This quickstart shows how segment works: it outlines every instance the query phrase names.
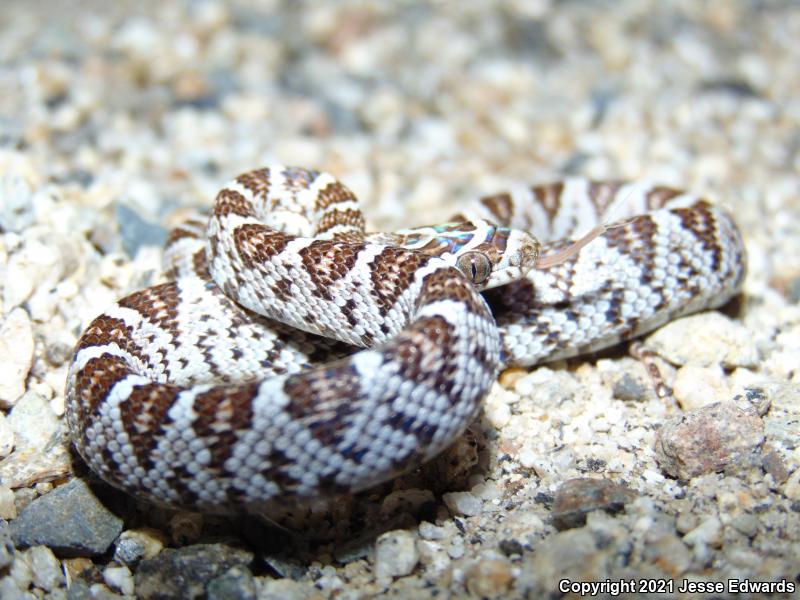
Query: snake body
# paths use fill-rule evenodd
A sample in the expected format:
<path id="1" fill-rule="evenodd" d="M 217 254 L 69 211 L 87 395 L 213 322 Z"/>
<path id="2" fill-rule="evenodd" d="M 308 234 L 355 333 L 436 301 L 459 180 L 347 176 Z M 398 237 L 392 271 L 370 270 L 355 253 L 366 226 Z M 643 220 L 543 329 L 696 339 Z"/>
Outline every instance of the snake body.
<path id="1" fill-rule="evenodd" d="M 263 513 L 288 502 L 358 491 L 412 469 L 442 451 L 469 425 L 502 366 L 534 364 L 594 351 L 651 330 L 678 316 L 722 304 L 739 291 L 746 267 L 740 234 L 728 213 L 695 196 L 658 186 L 573 180 L 483 198 L 448 224 L 389 233 L 366 234 L 354 194 L 328 174 L 296 168 L 270 167 L 241 175 L 221 189 L 207 224 L 191 221 L 173 231 L 166 256 L 173 280 L 129 295 L 92 322 L 77 343 L 67 382 L 67 421 L 75 447 L 93 471 L 114 486 L 158 503 L 216 512 L 243 509 Z M 567 249 L 576 235 L 613 218 L 620 221 L 576 253 L 541 268 L 541 258 Z M 503 283 L 485 295 L 478 290 Z"/>

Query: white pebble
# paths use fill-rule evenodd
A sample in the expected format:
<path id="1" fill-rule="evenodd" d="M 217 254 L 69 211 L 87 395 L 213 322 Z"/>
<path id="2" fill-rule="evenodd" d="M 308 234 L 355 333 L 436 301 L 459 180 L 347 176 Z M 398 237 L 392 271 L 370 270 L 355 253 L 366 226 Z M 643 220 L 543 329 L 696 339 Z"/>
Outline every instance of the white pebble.
<path id="1" fill-rule="evenodd" d="M 50 549 L 45 546 L 35 546 L 26 551 L 26 557 L 31 567 L 34 585 L 39 588 L 49 593 L 64 583 L 64 576 L 61 570 L 59 561 Z"/>
<path id="2" fill-rule="evenodd" d="M 704 366 L 721 365 L 727 368 L 742 367 L 756 367 L 759 362 L 759 353 L 754 343 L 751 333 L 740 323 L 732 320 L 718 312 L 707 312 L 677 320 L 668 324 L 658 330 L 647 339 L 646 346 L 669 361 L 678 365 L 694 364 Z"/>
<path id="3" fill-rule="evenodd" d="M 60 426 L 59 419 L 53 414 L 47 401 L 35 392 L 26 392 L 12 410 L 9 417 L 9 423 L 15 434 L 19 446 L 35 449 L 44 449 L 51 441 L 53 437 L 58 431 Z"/>
<path id="4" fill-rule="evenodd" d="M 34 348 L 34 339 L 30 320 L 27 312 L 21 308 L 16 308 L 10 312 L 0 328 L 0 403 L 9 406 L 14 404 L 24 393 L 26 380 L 32 364 Z"/>
<path id="5" fill-rule="evenodd" d="M 473 494 L 469 492 L 453 492 L 444 494 L 443 499 L 450 512 L 456 515 L 473 516 L 480 514 L 482 511 L 482 502 Z"/>
<path id="6" fill-rule="evenodd" d="M 726 400 L 729 395 L 729 389 L 725 381 L 724 373 L 721 366 L 704 367 L 693 365 L 686 365 L 678 369 L 673 384 L 673 393 L 683 409 L 687 411 L 696 409 L 712 403 Z"/>
<path id="7" fill-rule="evenodd" d="M 377 538 L 375 549 L 375 559 L 374 570 L 376 578 L 398 577 L 410 574 L 420 559 L 413 534 L 403 530 L 388 531 Z"/>
<path id="8" fill-rule="evenodd" d="M 0 412 L 0 459 L 7 457 L 12 451 L 14 447 L 14 432 L 8 420 L 4 414 Z"/>
<path id="9" fill-rule="evenodd" d="M 9 520 L 15 519 L 17 516 L 16 506 L 14 501 L 15 497 L 11 488 L 5 485 L 0 485 L 0 519 Z"/>
<path id="10" fill-rule="evenodd" d="M 103 572 L 103 579 L 108 586 L 127 596 L 132 596 L 134 591 L 134 582 L 133 577 L 129 569 L 123 565 L 116 567 L 107 567 Z"/>
<path id="11" fill-rule="evenodd" d="M 695 528 L 687 533 L 683 538 L 686 543 L 692 546 L 701 545 L 716 547 L 720 544 L 722 527 L 720 520 L 717 517 L 713 516 L 706 519 Z"/>

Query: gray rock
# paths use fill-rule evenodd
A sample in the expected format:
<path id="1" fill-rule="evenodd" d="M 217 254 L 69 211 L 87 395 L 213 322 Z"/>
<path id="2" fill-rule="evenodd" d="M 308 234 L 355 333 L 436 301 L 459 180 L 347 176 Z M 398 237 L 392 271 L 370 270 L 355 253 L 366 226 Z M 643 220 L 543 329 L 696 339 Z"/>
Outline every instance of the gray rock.
<path id="1" fill-rule="evenodd" d="M 12 600 L 37 600 L 37 596 L 30 592 L 25 588 L 20 587 L 16 581 L 11 576 L 6 576 L 4 577 L 0 577 L 0 598 Z"/>
<path id="2" fill-rule="evenodd" d="M 251 552 L 220 544 L 198 544 L 177 549 L 167 549 L 154 558 L 141 561 L 134 578 L 137 597 L 145 599 L 152 598 L 196 598 L 205 597 L 208 593 L 207 584 L 225 574 L 233 567 L 246 567 L 254 560 Z M 226 584 L 224 580 L 216 585 L 224 587 Z"/>
<path id="3" fill-rule="evenodd" d="M 628 373 L 625 373 L 612 383 L 612 390 L 615 398 L 625 401 L 639 401 L 646 398 L 650 388 L 642 381 Z"/>
<path id="4" fill-rule="evenodd" d="M 128 566 L 135 566 L 143 559 L 147 559 L 155 557 L 163 548 L 167 542 L 166 535 L 159 531 L 151 528 L 125 530 L 119 537 L 117 541 L 114 556 L 115 560 Z"/>
<path id="5" fill-rule="evenodd" d="M 25 547 L 46 545 L 61 557 L 76 556 L 88 556 L 102 554 L 107 550 L 122 530 L 122 520 L 108 510 L 97 498 L 86 483 L 78 478 L 35 500 L 22 510 L 19 516 L 11 525 L 11 535 L 16 547 Z"/>
<path id="6" fill-rule="evenodd" d="M 89 584 L 82 580 L 78 579 L 78 580 L 73 581 L 68 589 L 67 596 L 67 600 L 96 600 L 90 588 Z"/>
<path id="7" fill-rule="evenodd" d="M 566 481 L 562 484 L 555 495 L 552 511 L 553 523 L 557 529 L 562 530 L 579 527 L 585 524 L 588 513 L 595 510 L 601 510 L 613 514 L 617 513 L 623 510 L 626 504 L 637 497 L 637 493 L 624 486 L 605 479 L 583 478 L 577 478 Z"/>
<path id="8" fill-rule="evenodd" d="M 744 513 L 733 518 L 731 524 L 735 529 L 744 535 L 751 538 L 755 536 L 758 531 L 759 523 L 758 518 L 754 515 L 748 513 Z"/>
<path id="9" fill-rule="evenodd" d="M 140 247 L 148 245 L 162 247 L 166 241 L 167 233 L 165 228 L 141 218 L 135 211 L 123 204 L 119 204 L 117 208 L 117 219 L 119 223 L 123 247 L 128 256 L 135 258 Z"/>
<path id="10" fill-rule="evenodd" d="M 581 528 L 560 532 L 550 537 L 530 556 L 526 556 L 521 563 L 520 575 L 515 587 L 521 597 L 558 597 L 558 582 L 565 578 L 575 581 L 599 581 L 609 576 L 611 558 L 609 553 L 600 548 L 592 533 L 585 528 Z"/>
<path id="11" fill-rule="evenodd" d="M 230 568 L 226 573 L 215 578 L 208 583 L 207 588 L 207 598 L 210 600 L 250 600 L 256 598 L 256 591 L 255 582 L 251 572 L 245 567 L 237 567 Z"/>
<path id="12" fill-rule="evenodd" d="M 14 546 L 11 538 L 9 525 L 4 521 L 0 521 L 0 572 L 4 572 L 10 567 L 14 560 Z"/>
<path id="13" fill-rule="evenodd" d="M 655 444 L 656 460 L 665 473 L 678 479 L 690 479 L 699 475 L 720 471 L 740 463 L 749 463 L 758 455 L 759 449 L 764 440 L 764 429 L 762 421 L 753 410 L 745 410 L 730 401 L 711 404 L 669 421 L 658 431 Z"/>

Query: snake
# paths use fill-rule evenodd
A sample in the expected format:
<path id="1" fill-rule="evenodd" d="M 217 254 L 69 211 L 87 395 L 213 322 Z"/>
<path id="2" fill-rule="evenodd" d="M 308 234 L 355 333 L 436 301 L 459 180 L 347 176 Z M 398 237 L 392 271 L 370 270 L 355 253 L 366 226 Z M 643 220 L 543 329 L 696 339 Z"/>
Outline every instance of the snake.
<path id="1" fill-rule="evenodd" d="M 92 321 L 78 340 L 70 364 L 66 388 L 66 420 L 72 443 L 91 471 L 113 486 L 158 504 L 208 512 L 246 511 L 264 514 L 293 502 L 355 493 L 414 469 L 452 444 L 473 421 L 502 368 L 531 366 L 590 353 L 645 334 L 680 316 L 721 306 L 740 291 L 747 266 L 742 238 L 730 213 L 694 194 L 645 182 L 593 181 L 577 178 L 481 197 L 444 224 L 368 234 L 356 195 L 329 173 L 273 164 L 238 176 L 220 189 L 210 215 L 189 219 L 170 233 L 165 258 L 169 281 L 129 294 Z"/>

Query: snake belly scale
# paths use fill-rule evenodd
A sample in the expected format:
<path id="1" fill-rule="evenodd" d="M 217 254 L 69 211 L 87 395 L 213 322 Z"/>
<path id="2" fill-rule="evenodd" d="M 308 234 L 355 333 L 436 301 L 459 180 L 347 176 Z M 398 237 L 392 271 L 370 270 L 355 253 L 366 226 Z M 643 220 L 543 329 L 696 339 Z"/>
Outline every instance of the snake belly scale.
<path id="1" fill-rule="evenodd" d="M 534 364 L 590 352 L 645 333 L 678 316 L 721 305 L 739 291 L 745 272 L 745 255 L 739 232 L 728 213 L 691 194 L 641 183 L 601 183 L 573 180 L 483 198 L 449 223 L 391 233 L 366 234 L 355 196 L 331 175 L 303 169 L 274 166 L 240 175 L 220 191 L 208 222 L 190 221 L 172 232 L 166 255 L 172 281 L 130 294 L 92 322 L 77 343 L 67 382 L 67 422 L 75 447 L 93 471 L 112 485 L 158 503 L 214 512 L 242 510 L 265 513 L 284 502 L 358 491 L 407 471 L 441 452 L 471 423 L 501 366 Z M 576 236 L 610 219 L 619 222 L 573 253 Z"/>

